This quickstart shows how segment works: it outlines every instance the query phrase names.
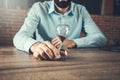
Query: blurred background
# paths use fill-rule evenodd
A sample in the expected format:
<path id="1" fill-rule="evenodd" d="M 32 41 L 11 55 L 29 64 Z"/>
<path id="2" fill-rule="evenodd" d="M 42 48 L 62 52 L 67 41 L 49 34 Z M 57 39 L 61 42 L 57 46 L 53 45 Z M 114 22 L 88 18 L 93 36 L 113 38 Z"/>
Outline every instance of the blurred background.
<path id="1" fill-rule="evenodd" d="M 91 15 L 91 16 L 96 23 L 108 39 L 112 44 L 116 45 L 120 45 L 120 0 L 72 0 L 76 3 L 84 5 L 87 9 Z M 22 25 L 27 14 L 27 13 L 33 4 L 34 3 L 40 1 L 46 1 L 44 0 L 0 0 L 0 46 L 3 45 L 13 45 L 12 41 L 15 34 L 20 28 Z"/>

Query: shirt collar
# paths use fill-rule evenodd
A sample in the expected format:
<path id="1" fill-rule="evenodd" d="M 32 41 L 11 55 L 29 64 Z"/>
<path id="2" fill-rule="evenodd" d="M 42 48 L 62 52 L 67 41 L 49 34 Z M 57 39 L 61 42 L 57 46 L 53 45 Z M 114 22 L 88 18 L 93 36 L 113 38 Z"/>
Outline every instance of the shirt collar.
<path id="1" fill-rule="evenodd" d="M 48 14 L 49 14 L 55 11 L 54 4 L 54 0 L 52 0 L 50 4 L 50 6 Z"/>
<path id="2" fill-rule="evenodd" d="M 52 0 L 50 4 L 50 6 L 48 14 L 50 14 L 57 11 L 55 9 L 54 6 L 54 0 Z M 74 8 L 73 10 L 74 6 L 74 4 L 75 3 L 71 2 L 71 6 L 69 11 L 67 13 L 70 15 L 74 15 Z"/>

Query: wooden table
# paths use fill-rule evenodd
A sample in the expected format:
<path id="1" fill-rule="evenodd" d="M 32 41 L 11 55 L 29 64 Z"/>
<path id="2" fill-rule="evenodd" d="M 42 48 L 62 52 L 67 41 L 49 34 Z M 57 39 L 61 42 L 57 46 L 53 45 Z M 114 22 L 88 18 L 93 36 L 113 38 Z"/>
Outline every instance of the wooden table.
<path id="1" fill-rule="evenodd" d="M 95 49 L 71 49 L 69 55 L 65 60 L 59 61 L 42 61 L 35 59 L 32 55 L 28 55 L 27 53 L 20 51 L 13 47 L 0 47 L 0 80 L 120 80 L 120 54 L 119 52 L 103 51 L 105 50 Z"/>

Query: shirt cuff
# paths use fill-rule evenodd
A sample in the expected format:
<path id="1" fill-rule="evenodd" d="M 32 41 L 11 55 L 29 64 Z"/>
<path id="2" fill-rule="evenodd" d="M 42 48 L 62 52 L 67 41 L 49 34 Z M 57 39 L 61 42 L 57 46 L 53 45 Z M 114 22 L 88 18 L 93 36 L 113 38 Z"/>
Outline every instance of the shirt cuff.
<path id="1" fill-rule="evenodd" d="M 85 38 L 80 38 L 78 39 L 73 39 L 73 40 L 76 44 L 78 49 L 79 46 L 80 47 L 86 47 L 87 46 L 85 42 Z"/>
<path id="2" fill-rule="evenodd" d="M 39 41 L 37 41 L 32 39 L 28 39 L 24 46 L 24 50 L 29 53 L 31 53 L 29 51 L 31 46 L 35 43 Z"/>

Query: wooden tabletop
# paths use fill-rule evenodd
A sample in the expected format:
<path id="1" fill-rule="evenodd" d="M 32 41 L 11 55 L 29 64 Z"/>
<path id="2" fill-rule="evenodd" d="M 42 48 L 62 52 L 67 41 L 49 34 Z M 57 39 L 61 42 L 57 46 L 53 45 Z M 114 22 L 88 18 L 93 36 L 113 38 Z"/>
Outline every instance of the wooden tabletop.
<path id="1" fill-rule="evenodd" d="M 62 60 L 63 61 L 41 61 L 34 58 L 33 56 L 21 51 L 20 51 L 13 47 L 0 47 L 0 80 L 120 80 L 120 53 L 118 52 L 106 51 L 98 49 L 71 49 L 69 54 L 67 58 Z"/>

